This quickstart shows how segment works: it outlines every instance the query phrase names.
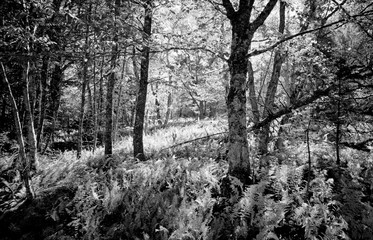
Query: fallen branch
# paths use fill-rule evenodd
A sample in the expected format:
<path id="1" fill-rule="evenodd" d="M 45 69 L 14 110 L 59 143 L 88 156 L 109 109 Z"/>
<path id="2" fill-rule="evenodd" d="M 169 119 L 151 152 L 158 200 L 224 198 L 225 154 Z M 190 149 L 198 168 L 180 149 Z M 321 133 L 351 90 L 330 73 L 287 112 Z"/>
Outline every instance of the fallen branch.
<path id="1" fill-rule="evenodd" d="M 223 134 L 228 133 L 228 131 L 223 131 L 225 132 L 214 133 L 216 134 L 211 134 L 201 137 L 193 139 L 179 143 L 165 148 L 160 149 L 159 152 L 169 149 L 173 148 L 189 143 L 201 140 L 210 138 L 211 137 Z"/>

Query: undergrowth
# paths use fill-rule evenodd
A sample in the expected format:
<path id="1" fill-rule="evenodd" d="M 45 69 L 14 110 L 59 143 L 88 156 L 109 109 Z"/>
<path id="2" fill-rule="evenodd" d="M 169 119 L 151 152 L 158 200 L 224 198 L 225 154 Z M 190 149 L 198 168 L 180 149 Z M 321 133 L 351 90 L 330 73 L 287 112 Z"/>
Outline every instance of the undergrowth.
<path id="1" fill-rule="evenodd" d="M 147 162 L 139 162 L 131 156 L 131 138 L 125 138 L 116 144 L 114 154 L 108 158 L 103 157 L 102 148 L 93 153 L 86 151 L 80 159 L 76 159 L 74 152 L 66 152 L 52 159 L 44 156 L 40 158 L 40 170 L 33 177 L 33 185 L 36 195 L 41 196 L 57 186 L 66 186 L 77 189 L 75 196 L 69 203 L 55 203 L 53 209 L 47 209 L 45 217 L 57 222 L 64 220 L 62 227 L 45 239 L 149 239 L 164 240 L 209 239 L 213 240 L 224 239 L 282 239 L 286 240 L 307 239 L 368 239 L 373 233 L 373 163 L 371 154 L 363 155 L 345 149 L 341 154 L 342 161 L 347 163 L 341 171 L 336 171 L 333 162 L 332 146 L 325 144 L 311 143 L 311 150 L 312 169 L 309 173 L 308 164 L 307 145 L 300 143 L 297 147 L 289 145 L 285 160 L 281 165 L 273 155 L 270 167 L 260 180 L 228 198 L 221 194 L 221 182 L 227 174 L 228 164 L 223 158 L 216 158 L 226 148 L 223 136 L 206 138 L 187 144 L 169 147 L 196 138 L 224 131 L 225 123 L 214 121 L 203 121 L 190 126 L 161 129 L 145 137 L 145 147 L 150 158 Z M 253 166 L 257 165 L 258 159 L 253 157 L 251 161 Z M 251 149 L 251 155 L 255 154 L 256 149 Z M 241 184 L 233 179 L 232 184 Z M 13 159 L 7 156 L 7 161 Z"/>

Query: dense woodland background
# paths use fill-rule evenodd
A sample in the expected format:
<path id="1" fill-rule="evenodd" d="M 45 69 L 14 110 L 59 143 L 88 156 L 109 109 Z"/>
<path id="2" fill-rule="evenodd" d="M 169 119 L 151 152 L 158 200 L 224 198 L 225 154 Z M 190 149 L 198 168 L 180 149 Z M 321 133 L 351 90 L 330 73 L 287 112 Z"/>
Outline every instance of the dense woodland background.
<path id="1" fill-rule="evenodd" d="M 160 240 L 223 239 L 373 239 L 373 2 L 366 0 L 128 0 L 1 0 L 0 8 L 0 239 L 155 239 Z"/>

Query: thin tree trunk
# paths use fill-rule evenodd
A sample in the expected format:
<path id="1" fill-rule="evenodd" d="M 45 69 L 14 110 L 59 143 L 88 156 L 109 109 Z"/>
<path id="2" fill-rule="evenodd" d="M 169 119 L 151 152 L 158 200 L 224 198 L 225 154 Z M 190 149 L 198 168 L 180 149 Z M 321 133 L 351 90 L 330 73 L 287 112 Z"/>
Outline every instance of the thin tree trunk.
<path id="1" fill-rule="evenodd" d="M 117 59 L 118 51 L 118 36 L 116 26 L 116 24 L 114 24 L 115 33 L 113 39 L 114 45 L 112 48 L 111 64 L 111 68 L 107 87 L 106 110 L 106 119 L 105 142 L 105 151 L 104 151 L 106 156 L 110 156 L 112 154 L 113 142 L 112 131 L 113 133 L 113 97 L 115 84 L 116 80 L 115 71 Z M 119 12 L 120 0 L 115 0 L 115 20 L 119 16 Z"/>
<path id="2" fill-rule="evenodd" d="M 249 98 L 251 106 L 251 108 L 253 116 L 253 122 L 254 124 L 258 123 L 260 119 L 260 115 L 259 110 L 257 99 L 255 91 L 255 85 L 254 72 L 253 70 L 251 61 L 249 59 L 248 64 L 248 82 Z"/>
<path id="3" fill-rule="evenodd" d="M 148 75 L 150 56 L 149 57 L 150 49 L 149 44 L 151 35 L 152 19 L 152 8 L 153 0 L 146 0 L 144 4 L 145 12 L 144 16 L 143 39 L 143 45 L 140 71 L 140 75 L 139 87 L 136 102 L 136 114 L 134 128 L 133 144 L 134 154 L 135 157 L 142 161 L 147 160 L 144 153 L 143 142 L 143 138 L 144 122 L 145 112 L 147 93 L 148 79 Z"/>
<path id="4" fill-rule="evenodd" d="M 41 94 L 39 108 L 40 108 L 39 113 L 39 119 L 37 131 L 37 149 L 40 153 L 41 149 L 41 144 L 44 127 L 44 123 L 46 111 L 47 99 L 47 94 L 46 96 L 47 90 L 47 80 L 48 76 L 49 58 L 47 57 L 43 57 L 43 61 L 41 75 Z"/>
<path id="5" fill-rule="evenodd" d="M 118 139 L 117 140 L 119 126 L 120 112 L 122 96 L 123 86 L 121 85 L 119 90 L 117 104 L 115 112 L 116 112 L 114 126 L 114 141 L 115 143 Z M 121 79 L 123 79 L 122 77 Z"/>
<path id="6" fill-rule="evenodd" d="M 29 74 L 30 68 L 30 62 L 27 62 L 25 71 L 24 80 L 25 85 L 24 90 L 24 102 L 27 115 L 27 142 L 26 146 L 28 147 L 28 154 L 30 161 L 30 170 L 31 170 L 35 171 L 37 166 L 37 151 L 36 138 L 34 125 L 34 121 L 31 103 L 30 98 Z"/>
<path id="7" fill-rule="evenodd" d="M 121 83 L 118 95 L 117 104 L 115 112 L 116 112 L 115 116 L 114 129 L 114 142 L 118 141 L 117 140 L 119 126 L 120 114 L 122 112 L 121 110 L 122 98 L 123 86 Z M 123 60 L 122 64 L 121 75 L 120 80 L 123 81 L 125 72 L 126 72 L 126 56 L 123 56 Z M 125 107 L 122 108 L 125 109 Z M 124 112 L 125 114 L 125 111 Z"/>
<path id="8" fill-rule="evenodd" d="M 173 93 L 169 92 L 167 98 L 167 106 L 165 120 L 163 124 L 165 126 L 167 125 L 170 119 L 171 113 L 172 98 L 172 94 Z"/>
<path id="9" fill-rule="evenodd" d="M 78 138 L 77 151 L 77 158 L 80 158 L 82 153 L 83 141 L 83 130 L 84 126 L 85 106 L 85 100 L 86 88 L 88 80 L 87 76 L 89 57 L 88 53 L 89 41 L 89 25 L 87 22 L 86 26 L 85 39 L 85 44 L 84 49 L 85 55 L 82 63 L 83 65 L 82 87 L 81 100 L 80 110 L 79 119 Z M 90 8 L 89 11 L 89 15 L 91 11 L 92 10 Z M 90 7 L 91 8 L 91 4 Z"/>
<path id="10" fill-rule="evenodd" d="M 269 116 L 273 112 L 274 108 L 274 102 L 280 75 L 282 65 L 284 57 L 282 56 L 281 49 L 277 49 L 274 55 L 273 69 L 270 81 L 268 85 L 264 106 L 262 117 L 265 118 Z M 261 128 L 259 136 L 259 144 L 258 148 L 259 150 L 259 154 L 263 156 L 268 153 L 268 148 L 270 128 L 270 122 Z M 280 9 L 279 13 L 280 17 L 279 26 L 279 33 L 282 34 L 284 33 L 285 25 L 285 12 L 286 2 L 280 0 Z M 268 165 L 262 161 L 261 161 L 260 165 Z"/>
<path id="11" fill-rule="evenodd" d="M 98 122 L 98 117 L 97 108 L 98 104 L 97 97 L 96 70 L 96 53 L 94 48 L 93 57 L 93 107 L 93 112 L 94 124 L 93 129 L 94 127 L 94 133 L 93 146 L 92 151 L 95 152 L 97 145 L 97 140 Z M 94 41 L 96 44 L 96 36 L 94 32 Z"/>
<path id="12" fill-rule="evenodd" d="M 25 145 L 25 143 L 22 132 L 21 120 L 20 122 L 19 112 L 16 101 L 13 94 L 9 81 L 8 81 L 6 73 L 5 68 L 2 62 L 1 63 L 1 69 L 2 67 L 4 81 L 7 87 L 8 92 L 11 102 L 13 114 L 14 115 L 15 125 L 17 133 L 17 139 L 19 146 L 19 152 L 21 163 L 21 167 L 20 171 L 21 173 L 22 179 L 24 183 L 26 191 L 26 198 L 30 200 L 34 199 L 34 193 L 31 186 L 30 170 L 31 164 L 29 159 L 26 154 Z"/>

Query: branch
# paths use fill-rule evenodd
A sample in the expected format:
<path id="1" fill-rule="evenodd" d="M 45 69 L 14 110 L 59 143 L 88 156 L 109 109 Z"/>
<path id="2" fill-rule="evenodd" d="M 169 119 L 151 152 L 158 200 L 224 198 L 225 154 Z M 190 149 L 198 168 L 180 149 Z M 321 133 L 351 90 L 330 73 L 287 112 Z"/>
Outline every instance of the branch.
<path id="1" fill-rule="evenodd" d="M 329 27 L 345 21 L 344 19 L 337 21 L 317 28 L 308 30 L 306 31 L 300 32 L 296 34 L 286 37 L 278 41 L 272 45 L 268 47 L 263 49 L 255 50 L 247 54 L 246 57 L 250 57 L 262 54 L 263 53 L 273 49 L 284 42 L 303 35 Z"/>
<path id="2" fill-rule="evenodd" d="M 251 25 L 252 25 L 252 31 L 254 32 L 261 26 L 262 26 L 264 22 L 272 11 L 276 4 L 278 0 L 269 0 L 269 1 L 257 18 L 255 19 Z"/>
<path id="3" fill-rule="evenodd" d="M 292 111 L 312 103 L 317 100 L 323 97 L 328 95 L 331 90 L 333 90 L 334 86 L 332 86 L 322 90 L 316 90 L 313 95 L 303 100 L 299 101 L 291 106 L 283 108 L 284 109 L 279 110 L 276 112 L 271 114 L 267 117 L 258 123 L 249 128 L 248 131 L 252 131 L 253 130 L 258 129 L 268 124 L 274 120 L 282 116 L 292 112 Z"/>
<path id="4" fill-rule="evenodd" d="M 215 136 L 223 134 L 228 133 L 228 131 L 223 131 L 225 132 L 219 132 L 214 134 L 210 134 L 205 136 L 193 139 L 186 141 L 176 144 L 173 145 L 165 148 L 160 149 L 159 152 L 169 149 L 173 148 L 189 143 L 201 140 L 212 137 L 213 136 Z"/>
<path id="5" fill-rule="evenodd" d="M 183 47 L 168 47 L 170 48 L 166 48 L 159 50 L 154 50 L 150 52 L 153 53 L 158 53 L 170 51 L 177 50 L 191 51 L 195 51 L 199 50 L 207 52 L 212 54 L 217 57 L 226 62 L 229 60 L 226 58 L 221 54 L 217 53 L 214 51 L 210 49 L 203 47 L 189 47 L 191 48 Z"/>
<path id="6" fill-rule="evenodd" d="M 234 16 L 236 12 L 230 0 L 222 0 L 223 5 L 227 12 L 227 15 L 228 19 L 231 19 L 229 20 L 233 19 Z"/>
<path id="7" fill-rule="evenodd" d="M 336 21 L 322 26 L 317 28 L 304 31 L 298 33 L 284 38 L 278 41 L 272 45 L 266 48 L 258 50 L 255 50 L 247 54 L 246 57 L 250 57 L 262 54 L 263 53 L 273 49 L 282 43 L 297 37 L 302 36 L 309 33 L 321 30 L 325 28 L 330 27 L 337 24 L 341 23 L 346 22 L 346 19 L 342 19 L 337 21 Z M 357 15 L 353 15 L 349 18 L 355 18 L 364 16 L 364 14 L 355 14 Z M 368 15 L 372 15 L 373 13 L 371 14 Z"/>
<path id="8" fill-rule="evenodd" d="M 366 145 L 370 142 L 373 142 L 373 138 L 370 138 L 366 140 L 361 142 L 356 143 L 346 142 L 341 142 L 340 144 L 347 147 L 357 150 L 367 152 L 371 152 L 371 149 Z"/>

